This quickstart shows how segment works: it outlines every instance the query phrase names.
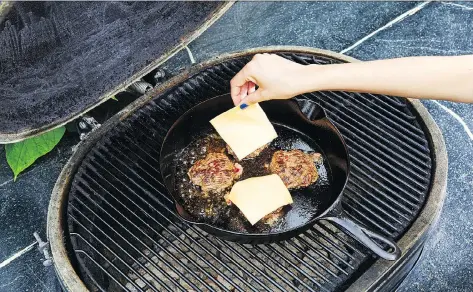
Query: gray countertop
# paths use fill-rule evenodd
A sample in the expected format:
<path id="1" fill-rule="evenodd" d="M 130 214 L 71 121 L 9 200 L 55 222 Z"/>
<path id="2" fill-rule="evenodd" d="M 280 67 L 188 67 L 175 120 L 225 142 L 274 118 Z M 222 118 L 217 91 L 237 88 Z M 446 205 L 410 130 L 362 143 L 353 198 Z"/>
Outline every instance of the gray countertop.
<path id="1" fill-rule="evenodd" d="M 300 45 L 338 51 L 342 51 L 374 31 L 382 30 L 345 54 L 363 60 L 419 55 L 453 55 L 473 53 L 473 2 L 436 2 L 427 4 L 416 13 L 390 26 L 382 28 L 388 23 L 400 15 L 422 3 L 416 2 L 296 2 L 273 3 L 238 2 L 218 22 L 189 46 L 197 62 L 228 52 L 266 45 Z M 473 140 L 468 136 L 465 126 L 473 130 L 473 105 L 446 102 L 422 101 L 442 131 L 447 147 L 449 162 L 449 174 L 446 199 L 439 222 L 427 242 L 421 259 L 401 286 L 398 291 L 473 291 L 473 181 Z M 60 171 L 72 152 L 72 148 L 79 140 L 72 134 L 66 134 L 56 149 L 40 159 L 14 182 L 10 171 L 6 163 L 4 149 L 0 147 L 0 264 L 35 241 L 32 232 L 37 231 L 45 239 L 47 206 L 52 189 Z M 33 249 L 0 269 L 0 291 L 51 291 L 59 289 L 52 269 L 43 267 L 40 254 Z M 184 50 L 167 63 L 168 70 L 177 73 L 190 62 Z M 453 115 L 445 110 L 441 105 L 453 111 Z"/>

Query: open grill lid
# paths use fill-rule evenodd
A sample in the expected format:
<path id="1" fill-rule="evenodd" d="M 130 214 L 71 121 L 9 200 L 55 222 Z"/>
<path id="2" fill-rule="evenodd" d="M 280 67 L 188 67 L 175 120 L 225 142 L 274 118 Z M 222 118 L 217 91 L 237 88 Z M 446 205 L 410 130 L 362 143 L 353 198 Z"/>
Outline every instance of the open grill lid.
<path id="1" fill-rule="evenodd" d="M 228 9 L 232 3 L 212 2 L 178 2 L 28 2 L 8 3 L 0 7 L 0 51 L 0 144 L 18 141 L 62 125 L 101 103 L 165 61 L 202 33 Z"/>

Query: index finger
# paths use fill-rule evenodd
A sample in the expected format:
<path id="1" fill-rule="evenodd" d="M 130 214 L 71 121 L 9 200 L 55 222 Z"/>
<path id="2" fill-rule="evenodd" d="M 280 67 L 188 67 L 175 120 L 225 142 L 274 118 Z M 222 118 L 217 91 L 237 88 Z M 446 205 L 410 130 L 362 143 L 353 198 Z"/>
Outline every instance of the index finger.
<path id="1" fill-rule="evenodd" d="M 247 82 L 247 78 L 248 64 L 247 64 L 231 79 L 230 83 L 231 91 L 230 89 L 232 99 L 235 105 L 239 104 L 241 100 L 240 91 L 241 93 L 241 87 Z"/>

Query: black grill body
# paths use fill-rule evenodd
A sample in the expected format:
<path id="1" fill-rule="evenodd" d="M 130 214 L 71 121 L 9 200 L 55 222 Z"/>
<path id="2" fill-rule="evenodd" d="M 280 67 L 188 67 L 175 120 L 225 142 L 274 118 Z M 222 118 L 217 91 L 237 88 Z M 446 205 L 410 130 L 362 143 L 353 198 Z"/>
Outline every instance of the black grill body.
<path id="1" fill-rule="evenodd" d="M 68 195 L 65 218 L 65 244 L 75 270 L 87 288 L 100 291 L 137 290 L 152 291 L 228 291 L 338 291 L 348 287 L 374 263 L 376 258 L 346 233 L 327 222 L 320 222 L 301 235 L 286 241 L 267 245 L 248 246 L 224 241 L 208 235 L 203 231 L 180 220 L 173 210 L 173 203 L 160 180 L 159 163 L 159 149 L 168 129 L 181 114 L 200 102 L 229 91 L 229 80 L 251 59 L 252 53 L 233 56 L 195 70 L 181 82 L 172 81 L 153 92 L 146 101 L 135 105 L 136 110 L 123 112 L 113 121 L 116 125 L 83 151 L 83 160 L 72 173 L 71 183 L 65 182 Z M 430 140 L 410 103 L 400 98 L 367 94 L 336 92 L 318 92 L 301 96 L 319 103 L 343 135 L 348 146 L 351 163 L 350 178 L 343 195 L 343 206 L 351 219 L 393 239 L 397 239 L 407 230 L 421 210 L 428 196 L 434 167 L 432 158 Z M 339 63 L 343 60 L 322 54 L 300 53 L 277 51 L 280 55 L 303 64 L 322 64 Z"/>

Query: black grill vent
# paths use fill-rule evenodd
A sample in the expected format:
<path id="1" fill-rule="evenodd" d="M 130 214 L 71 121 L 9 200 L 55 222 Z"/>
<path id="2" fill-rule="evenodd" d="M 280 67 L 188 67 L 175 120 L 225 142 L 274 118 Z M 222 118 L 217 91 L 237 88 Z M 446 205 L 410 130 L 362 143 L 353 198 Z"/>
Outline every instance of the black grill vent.
<path id="1" fill-rule="evenodd" d="M 70 248 L 79 274 L 90 289 L 100 291 L 137 290 L 154 291 L 227 291 L 278 291 L 331 291 L 343 289 L 365 270 L 375 258 L 347 234 L 326 222 L 318 223 L 309 231 L 289 241 L 269 245 L 249 246 L 226 242 L 207 235 L 202 231 L 183 222 L 173 212 L 173 206 L 160 179 L 159 166 L 159 150 L 167 130 L 180 115 L 201 101 L 229 92 L 229 80 L 247 63 L 251 55 L 229 60 L 201 71 L 186 81 L 171 88 L 151 101 L 102 138 L 86 156 L 73 180 L 69 196 L 68 215 L 68 227 L 71 243 Z M 428 139 L 408 103 L 398 98 L 384 96 L 338 92 L 321 92 L 304 95 L 323 106 L 345 138 L 349 148 L 352 168 L 342 204 L 351 218 L 391 238 L 398 238 L 413 221 L 421 208 L 429 189 L 432 164 Z M 336 59 L 316 55 L 280 53 L 285 57 L 304 64 L 325 64 L 342 62 Z"/>

